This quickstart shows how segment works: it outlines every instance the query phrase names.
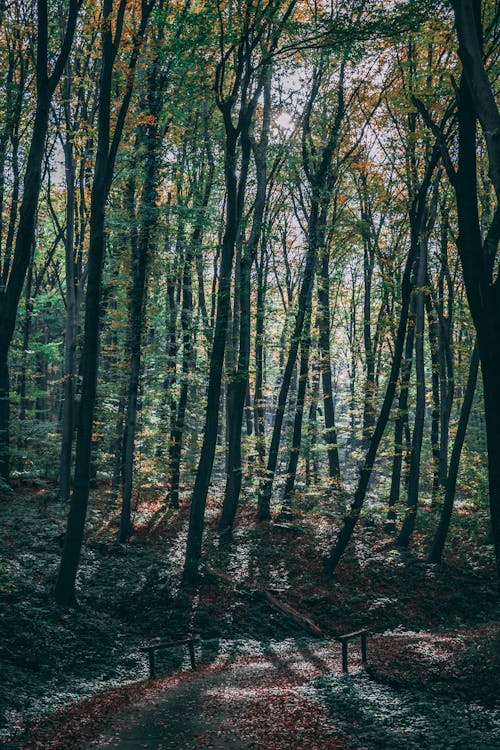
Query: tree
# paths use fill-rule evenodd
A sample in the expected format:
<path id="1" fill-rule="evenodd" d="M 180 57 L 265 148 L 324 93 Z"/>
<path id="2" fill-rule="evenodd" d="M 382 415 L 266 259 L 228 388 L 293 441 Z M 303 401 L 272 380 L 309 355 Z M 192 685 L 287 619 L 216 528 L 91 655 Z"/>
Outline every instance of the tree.
<path id="1" fill-rule="evenodd" d="M 74 484 L 69 511 L 64 544 L 55 592 L 56 601 L 60 604 L 70 605 L 75 603 L 75 583 L 83 538 L 89 491 L 93 420 L 95 401 L 98 358 L 99 326 L 99 313 L 101 298 L 102 275 L 105 247 L 105 208 L 111 186 L 116 158 L 132 94 L 134 76 L 149 17 L 153 9 L 153 3 L 141 2 L 140 20 L 132 42 L 126 73 L 126 85 L 116 119 L 114 130 L 111 136 L 111 100 L 114 68 L 122 39 L 126 7 L 126 0 L 121 0 L 116 10 L 116 27 L 113 35 L 112 22 L 113 5 L 112 0 L 103 0 L 101 38 L 102 57 L 99 95 L 98 136 L 90 210 L 90 229 L 88 263 L 88 275 L 85 305 L 84 339 L 81 362 L 82 383 L 77 428 L 77 439 Z"/>
<path id="2" fill-rule="evenodd" d="M 35 72 L 36 83 L 35 104 L 35 113 L 25 171 L 22 196 L 13 255 L 4 259 L 4 276 L 9 278 L 0 293 L 0 477 L 8 484 L 10 471 L 9 451 L 10 397 L 8 355 L 14 331 L 19 303 L 31 256 L 37 208 L 41 184 L 41 176 L 49 118 L 51 101 L 64 70 L 72 45 L 81 0 L 69 0 L 66 25 L 59 52 L 50 72 L 49 69 L 49 10 L 47 0 L 37 0 L 37 42 Z"/>
<path id="3" fill-rule="evenodd" d="M 241 26 L 237 30 L 234 41 L 226 36 L 225 24 L 235 24 L 236 18 L 225 19 L 222 6 L 218 4 L 218 9 L 221 55 L 216 68 L 215 87 L 216 103 L 221 112 L 225 134 L 224 169 L 226 192 L 226 216 L 218 283 L 217 308 L 210 363 L 203 443 L 192 498 L 183 578 L 188 581 L 196 577 L 200 559 L 206 501 L 213 464 L 217 434 L 221 382 L 230 307 L 230 285 L 234 254 L 240 221 L 242 216 L 251 150 L 250 132 L 256 107 L 266 79 L 267 69 L 284 27 L 295 6 L 295 0 L 288 3 L 282 12 L 280 3 L 272 3 L 262 10 L 250 0 L 245 0 L 240 9 Z M 237 176 L 238 148 L 241 150 L 240 172 Z M 230 68 L 228 61 L 234 59 L 234 66 Z M 233 119 L 237 107 L 236 124 Z M 262 57 L 257 56 L 262 47 Z"/>

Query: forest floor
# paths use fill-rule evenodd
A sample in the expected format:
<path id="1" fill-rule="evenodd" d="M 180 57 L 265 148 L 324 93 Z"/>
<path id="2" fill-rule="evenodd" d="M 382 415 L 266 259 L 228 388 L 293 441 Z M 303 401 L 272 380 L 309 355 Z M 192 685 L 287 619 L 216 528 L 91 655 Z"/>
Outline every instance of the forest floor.
<path id="1" fill-rule="evenodd" d="M 128 545 L 115 544 L 119 508 L 110 503 L 105 486 L 94 490 L 78 583 L 79 607 L 67 611 L 53 604 L 52 591 L 59 560 L 66 512 L 55 499 L 51 486 L 25 483 L 3 499 L 0 511 L 0 665 L 0 741 L 8 748 L 49 748 L 132 747 L 138 732 L 145 747 L 390 748 L 498 748 L 500 732 L 500 631 L 495 605 L 493 549 L 480 543 L 485 531 L 485 516 L 459 504 L 444 564 L 438 567 L 425 563 L 425 553 L 437 516 L 427 507 L 420 512 L 419 527 L 410 551 L 397 550 L 383 531 L 383 519 L 374 511 L 364 520 L 333 581 L 321 580 L 322 556 L 334 536 L 345 508 L 320 495 L 305 497 L 292 525 L 255 524 L 252 503 L 243 503 L 232 543 L 220 548 L 215 528 L 220 506 L 214 497 L 208 504 L 205 558 L 210 565 L 230 575 L 235 587 L 207 575 L 198 588 L 186 592 L 178 585 L 189 511 L 186 501 L 179 511 L 166 510 L 162 498 L 143 496 L 136 509 L 134 535 Z M 353 646 L 353 673 L 342 677 L 338 643 L 308 637 L 289 617 L 270 608 L 258 590 L 270 589 L 275 597 L 313 619 L 330 637 L 365 626 L 370 630 L 368 670 L 358 670 L 359 653 Z M 150 682 L 140 644 L 155 636 L 182 637 L 189 631 L 200 633 L 199 670 L 190 673 L 183 648 L 163 652 L 158 660 L 160 678 Z M 182 704 L 192 723 L 174 724 Z"/>

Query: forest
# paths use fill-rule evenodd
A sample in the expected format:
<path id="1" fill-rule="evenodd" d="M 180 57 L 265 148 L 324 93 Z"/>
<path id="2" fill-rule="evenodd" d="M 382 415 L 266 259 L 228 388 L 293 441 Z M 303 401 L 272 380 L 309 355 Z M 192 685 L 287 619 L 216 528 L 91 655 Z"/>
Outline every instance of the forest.
<path id="1" fill-rule="evenodd" d="M 109 748 L 224 748 L 493 750 L 500 747 L 500 113 L 500 3 L 491 0 L 0 0 L 0 744 L 11 750 Z"/>

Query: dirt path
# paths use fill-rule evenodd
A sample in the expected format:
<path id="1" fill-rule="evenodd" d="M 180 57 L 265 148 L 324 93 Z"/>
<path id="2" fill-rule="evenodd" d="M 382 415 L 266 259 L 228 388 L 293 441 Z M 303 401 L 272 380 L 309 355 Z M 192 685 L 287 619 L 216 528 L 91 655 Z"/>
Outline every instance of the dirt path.
<path id="1" fill-rule="evenodd" d="M 397 750 L 498 750 L 500 746 L 500 712 L 423 690 L 396 690 L 379 684 L 359 669 L 359 655 L 353 655 L 353 671 L 347 676 L 339 675 L 339 651 L 336 645 L 319 648 L 305 648 L 292 654 L 281 648 L 268 649 L 265 655 L 236 655 L 234 659 L 182 675 L 176 683 L 163 687 L 160 680 L 150 692 L 116 714 L 99 737 L 83 745 L 86 750 L 106 749 L 135 750 L 186 750 L 190 748 L 222 750 L 260 749 L 277 750 L 338 750 L 342 748 Z"/>
<path id="2" fill-rule="evenodd" d="M 163 690 L 160 686 L 147 697 L 140 699 L 115 716 L 112 722 L 100 737 L 86 744 L 85 750 L 100 748 L 179 750 L 190 748 L 237 750 L 252 748 L 289 748 L 314 750 L 321 747 L 325 750 L 353 747 L 320 710 L 317 704 L 301 695 L 301 687 L 325 672 L 337 667 L 339 655 L 336 646 L 287 655 L 271 649 L 265 656 L 237 656 L 233 662 L 205 667 Z"/>

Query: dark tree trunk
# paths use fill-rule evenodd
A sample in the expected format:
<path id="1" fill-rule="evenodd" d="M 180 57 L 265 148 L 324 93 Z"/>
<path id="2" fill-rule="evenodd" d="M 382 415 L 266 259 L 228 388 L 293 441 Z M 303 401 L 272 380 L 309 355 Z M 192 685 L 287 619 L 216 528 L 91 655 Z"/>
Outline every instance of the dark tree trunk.
<path id="1" fill-rule="evenodd" d="M 130 302 L 130 328 L 129 339 L 130 365 L 127 400 L 123 471 L 122 507 L 118 540 L 123 543 L 128 540 L 132 531 L 131 522 L 131 508 L 134 468 L 135 440 L 137 421 L 137 409 L 141 367 L 141 356 L 147 274 L 152 234 L 156 225 L 157 213 L 155 208 L 157 200 L 156 178 L 158 157 L 158 134 L 156 125 L 148 125 L 138 142 L 142 141 L 145 148 L 145 174 L 139 211 L 137 218 L 140 229 L 132 227 L 132 276 Z M 130 215 L 133 222 L 136 213 L 134 209 L 135 195 L 135 183 L 133 179 L 130 186 Z M 156 122 L 158 113 L 156 106 L 151 106 L 150 110 Z M 150 94 L 154 98 L 158 97 L 153 89 Z M 154 87 L 154 76 L 150 85 Z"/>
<path id="2" fill-rule="evenodd" d="M 267 279 L 267 260 L 265 256 L 265 240 L 262 240 L 261 246 L 260 261 L 257 265 L 257 302 L 255 332 L 255 380 L 254 403 L 256 446 L 259 465 L 263 469 L 265 457 L 265 416 L 263 386 L 264 380 L 264 335 L 265 313 L 265 294 Z"/>
<path id="3" fill-rule="evenodd" d="M 309 367 L 309 358 L 311 343 L 310 338 L 311 316 L 311 311 L 309 307 L 306 316 L 302 337 L 300 358 L 299 381 L 295 411 L 292 442 L 287 470 L 282 507 L 280 515 L 289 519 L 292 515 L 292 502 L 302 438 L 302 434 L 303 416 Z"/>
<path id="4" fill-rule="evenodd" d="M 319 393 L 319 376 L 318 367 L 313 364 L 311 382 L 311 390 L 310 403 L 308 417 L 308 442 L 307 451 L 305 456 L 306 464 L 306 486 L 317 483 L 318 479 L 318 461 L 316 449 L 317 439 L 317 417 Z"/>
<path id="5" fill-rule="evenodd" d="M 258 519 L 262 521 L 270 518 L 270 504 L 279 451 L 284 413 L 292 376 L 295 366 L 304 324 L 305 316 L 313 286 L 317 257 L 317 246 L 316 242 L 319 205 L 315 201 L 311 208 L 309 223 L 309 241 L 303 277 L 299 295 L 297 311 L 286 363 L 279 392 L 271 441 L 265 475 L 261 483 L 258 501 Z"/>
<path id="6" fill-rule="evenodd" d="M 113 444 L 112 452 L 114 457 L 113 462 L 112 491 L 112 504 L 117 500 L 119 488 L 123 478 L 123 449 L 124 423 L 126 400 L 124 394 L 119 398 L 117 415 L 115 425 L 115 437 Z"/>
<path id="7" fill-rule="evenodd" d="M 262 129 L 260 143 L 252 142 L 252 148 L 255 160 L 257 183 L 251 232 L 248 241 L 242 249 L 242 254 L 239 265 L 239 281 L 238 285 L 239 297 L 238 315 L 239 325 L 239 345 L 237 369 L 231 384 L 231 416 L 229 430 L 227 476 L 224 500 L 219 526 L 219 530 L 224 533 L 231 529 L 234 523 L 241 490 L 242 476 L 242 456 L 241 435 L 245 404 L 248 397 L 251 338 L 251 272 L 260 241 L 266 201 L 267 183 L 267 168 L 266 164 L 267 148 L 271 118 L 271 79 L 268 73 L 264 87 L 264 105 Z M 250 139 L 246 147 L 243 139 L 242 144 L 243 154 L 250 145 Z M 243 202 L 240 198 L 240 212 L 243 212 Z M 242 139 L 248 138 L 247 134 L 243 133 Z"/>
<path id="8" fill-rule="evenodd" d="M 427 236 L 420 236 L 419 257 L 417 275 L 417 295 L 415 325 L 415 363 L 416 385 L 416 400 L 410 460 L 406 514 L 396 542 L 398 546 L 407 547 L 414 528 L 419 498 L 420 472 L 420 463 L 425 417 L 425 371 L 424 348 L 425 312 L 424 288 L 427 277 Z"/>
<path id="9" fill-rule="evenodd" d="M 498 386 L 498 374 L 500 370 L 500 276 L 492 279 L 500 232 L 500 114 L 483 60 L 481 14 L 480 0 L 452 0 L 463 70 L 458 94 L 459 132 L 458 172 L 453 175 L 453 169 L 449 164 L 448 171 L 456 192 L 459 233 L 457 242 L 468 300 L 477 336 L 483 383 L 486 429 L 487 436 L 490 513 L 497 568 L 497 580 L 500 589 L 500 429 L 500 390 Z M 488 151 L 489 173 L 497 197 L 497 207 L 486 238 L 482 241 L 478 210 L 476 156 L 477 152 L 476 117 L 480 120 Z"/>
<path id="10" fill-rule="evenodd" d="M 323 397 L 325 429 L 324 437 L 327 449 L 329 476 L 340 489 L 341 478 L 337 434 L 335 422 L 335 414 L 334 397 L 332 383 L 330 343 L 330 286 L 329 263 L 329 250 L 325 245 L 324 238 L 322 238 L 317 286 L 318 304 L 318 342 L 320 358 L 320 367 Z M 322 218 L 322 225 L 326 222 L 326 217 Z"/>
<path id="11" fill-rule="evenodd" d="M 219 531 L 224 533 L 233 527 L 238 501 L 241 489 L 242 475 L 242 458 L 241 435 L 244 412 L 244 407 L 248 386 L 248 372 L 250 348 L 250 259 L 243 258 L 240 265 L 239 294 L 240 298 L 239 321 L 240 341 L 237 372 L 231 383 L 228 391 L 230 407 L 228 411 L 228 436 L 227 475 L 224 500 L 221 517 L 219 524 Z"/>
<path id="12" fill-rule="evenodd" d="M 128 72 L 129 84 L 126 90 L 117 116 L 114 134 L 110 139 L 110 111 L 113 67 L 120 39 L 112 36 L 111 17 L 113 7 L 112 0 L 104 0 L 101 38 L 102 42 L 102 60 L 99 96 L 98 139 L 90 209 L 90 232 L 88 262 L 88 277 L 85 304 L 84 338 L 80 368 L 82 380 L 82 385 L 78 419 L 74 484 L 69 510 L 64 544 L 54 596 L 59 604 L 68 605 L 76 603 L 75 584 L 83 539 L 89 492 L 93 424 L 97 379 L 99 328 L 103 263 L 106 239 L 105 222 L 105 208 L 111 184 L 117 152 L 132 93 L 133 76 L 152 5 L 143 5 L 140 24 L 130 58 Z M 125 12 L 125 1 L 119 5 L 118 14 Z"/>
<path id="13" fill-rule="evenodd" d="M 416 296 L 412 294 L 406 335 L 405 352 L 401 367 L 400 387 L 398 404 L 394 428 L 394 445 L 389 502 L 385 531 L 392 534 L 395 530 L 396 510 L 400 497 L 401 477 L 404 451 L 403 438 L 404 430 L 408 423 L 408 406 L 409 388 L 413 359 L 415 326 Z"/>
<path id="14" fill-rule="evenodd" d="M 230 300 L 231 278 L 235 246 L 238 229 L 238 186 L 236 172 L 236 154 L 237 134 L 230 120 L 231 116 L 229 111 L 226 117 L 225 179 L 227 193 L 226 224 L 222 247 L 217 302 L 212 349 L 210 360 L 203 442 L 192 497 L 184 569 L 184 580 L 189 581 L 196 578 L 200 561 L 206 501 L 214 459 L 218 428 L 222 374 L 230 311 Z"/>
<path id="15" fill-rule="evenodd" d="M 475 344 L 471 359 L 468 378 L 460 413 L 459 420 L 450 458 L 450 466 L 445 488 L 443 505 L 439 522 L 428 557 L 429 563 L 440 564 L 453 510 L 460 459 L 476 387 L 479 364 L 479 357 L 477 345 Z"/>
<path id="16" fill-rule="evenodd" d="M 24 422 L 26 419 L 28 408 L 28 403 L 26 395 L 26 387 L 27 353 L 31 334 L 33 318 L 33 301 L 32 297 L 33 291 L 33 258 L 28 270 L 25 288 L 25 317 L 23 323 L 23 345 L 19 386 L 19 401 L 20 405 L 19 412 L 19 418 L 21 430 L 24 430 Z M 19 448 L 22 448 L 23 440 L 20 434 Z"/>
<path id="17" fill-rule="evenodd" d="M 10 419 L 9 396 L 8 356 L 16 321 L 18 306 L 31 256 L 35 220 L 41 183 L 41 173 L 51 100 L 62 73 L 71 48 L 79 6 L 77 0 L 71 0 L 68 11 L 66 29 L 60 52 L 50 75 L 47 68 L 48 62 L 48 13 L 47 0 L 38 0 L 37 5 L 36 99 L 36 106 L 30 146 L 27 158 L 22 198 L 13 257 L 7 287 L 0 293 L 0 477 L 8 484 L 10 475 L 9 444 Z"/>
<path id="18" fill-rule="evenodd" d="M 438 323 L 430 296 L 426 294 L 425 303 L 427 315 L 429 344 L 431 359 L 432 408 L 431 417 L 431 429 L 430 433 L 433 468 L 432 493 L 432 507 L 436 506 L 440 497 L 440 493 L 445 488 L 441 481 L 441 471 L 442 462 L 440 452 L 441 447 L 440 432 L 442 410 L 440 401 L 441 397 L 439 349 L 440 345 Z"/>
<path id="19" fill-rule="evenodd" d="M 190 377 L 194 363 L 194 353 L 192 340 L 193 282 L 193 263 L 201 254 L 204 213 L 208 205 L 212 187 L 214 170 L 211 162 L 204 190 L 199 221 L 193 231 L 191 240 L 186 249 L 183 272 L 181 321 L 183 353 L 182 357 L 181 386 L 175 421 L 171 432 L 169 448 L 169 501 L 172 508 L 179 508 L 179 493 L 181 454 L 184 436 L 185 418 L 189 391 Z"/>
<path id="20" fill-rule="evenodd" d="M 363 240 L 363 275 L 364 279 L 363 290 L 363 339 L 365 358 L 365 371 L 363 417 L 363 437 L 364 447 L 368 446 L 375 421 L 375 349 L 372 334 L 372 289 L 375 260 L 375 253 L 373 243 L 371 239 L 371 214 L 366 175 L 362 173 L 361 180 L 360 197 Z"/>
<path id="21" fill-rule="evenodd" d="M 75 365 L 79 311 L 78 304 L 77 284 L 81 280 L 76 278 L 75 249 L 76 170 L 75 165 L 73 143 L 68 132 L 64 150 L 66 190 L 65 278 L 66 282 L 66 318 L 64 344 L 63 398 L 62 407 L 60 464 L 59 469 L 59 497 L 61 501 L 68 502 L 70 497 L 73 436 L 75 417 L 75 384 L 76 376 Z M 69 103 L 70 71 L 68 68 L 67 75 L 66 93 Z M 69 117 L 67 117 L 67 126 L 69 126 Z"/>
<path id="22" fill-rule="evenodd" d="M 327 576 L 332 575 L 350 540 L 363 506 L 377 453 L 389 418 L 394 397 L 403 353 L 411 296 L 411 277 L 420 239 L 418 233 L 412 233 L 412 239 L 402 280 L 401 290 L 401 311 L 394 349 L 393 360 L 384 398 L 365 459 L 361 468 L 359 480 L 352 505 L 330 553 L 325 560 L 324 571 Z M 422 226 L 426 205 L 427 195 L 440 152 L 437 143 L 434 148 L 423 179 L 412 205 L 410 221 L 413 228 Z"/>

